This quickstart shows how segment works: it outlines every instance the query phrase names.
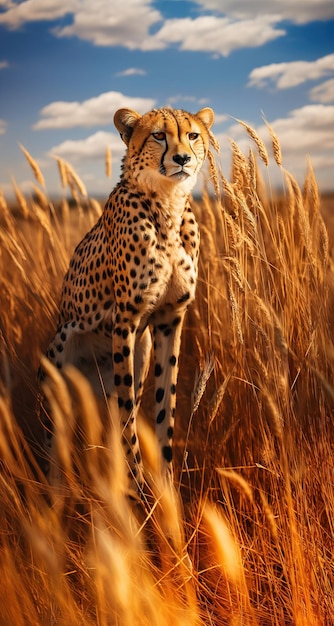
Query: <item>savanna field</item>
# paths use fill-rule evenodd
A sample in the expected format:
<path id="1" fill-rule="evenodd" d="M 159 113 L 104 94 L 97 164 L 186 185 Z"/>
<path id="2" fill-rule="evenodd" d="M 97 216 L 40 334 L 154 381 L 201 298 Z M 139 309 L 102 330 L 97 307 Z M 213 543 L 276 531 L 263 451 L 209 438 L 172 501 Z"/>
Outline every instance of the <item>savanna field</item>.
<path id="1" fill-rule="evenodd" d="M 232 169 L 228 176 L 211 166 L 201 197 L 192 202 L 201 230 L 201 256 L 196 300 L 187 313 L 183 336 L 178 389 L 175 443 L 175 494 L 164 492 L 158 470 L 158 453 L 153 434 L 152 375 L 148 378 L 141 408 L 140 435 L 147 481 L 147 499 L 139 503 L 126 496 L 127 480 L 115 405 L 109 406 L 111 433 L 106 442 L 102 414 L 85 379 L 69 366 L 63 379 L 50 366 L 49 381 L 43 390 L 52 409 L 58 441 L 58 461 L 63 476 L 62 487 L 50 487 L 43 475 L 42 427 L 38 415 L 37 372 L 40 358 L 56 328 L 61 283 L 74 247 L 101 214 L 101 203 L 87 195 L 84 185 L 68 162 L 57 160 L 65 198 L 55 204 L 49 198 L 42 173 L 31 155 L 25 153 L 32 170 L 33 192 L 28 198 L 14 185 L 17 202 L 9 204 L 0 193 L 0 346 L 0 626 L 212 626 L 334 626 L 334 425 L 334 351 L 333 196 L 320 197 L 312 167 L 308 164 L 302 189 L 283 167 L 278 139 L 271 130 L 272 157 L 252 129 L 247 128 L 253 148 L 246 157 L 232 141 Z M 276 196 L 267 171 L 268 157 L 281 172 L 283 192 Z"/>

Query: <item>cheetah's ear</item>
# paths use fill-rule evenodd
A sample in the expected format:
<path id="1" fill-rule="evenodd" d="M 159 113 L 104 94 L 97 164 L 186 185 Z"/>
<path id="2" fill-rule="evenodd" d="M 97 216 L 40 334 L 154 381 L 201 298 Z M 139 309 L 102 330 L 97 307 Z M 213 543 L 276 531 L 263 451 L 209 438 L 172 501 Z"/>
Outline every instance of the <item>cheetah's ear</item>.
<path id="1" fill-rule="evenodd" d="M 206 107 L 197 112 L 196 115 L 204 124 L 207 128 L 209 130 L 213 124 L 214 122 L 214 112 L 210 107 Z"/>
<path id="2" fill-rule="evenodd" d="M 117 110 L 114 116 L 114 123 L 121 136 L 122 140 L 128 145 L 135 124 L 141 116 L 140 114 L 135 111 L 130 109 L 124 108 Z"/>

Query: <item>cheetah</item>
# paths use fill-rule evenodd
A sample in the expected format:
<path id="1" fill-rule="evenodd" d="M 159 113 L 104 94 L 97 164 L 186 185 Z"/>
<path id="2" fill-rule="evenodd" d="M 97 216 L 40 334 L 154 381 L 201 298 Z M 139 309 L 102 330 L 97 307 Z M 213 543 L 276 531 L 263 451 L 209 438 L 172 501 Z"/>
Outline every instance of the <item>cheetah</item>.
<path id="1" fill-rule="evenodd" d="M 176 389 L 182 326 L 186 311 L 195 296 L 199 248 L 199 228 L 189 203 L 189 196 L 214 138 L 210 129 L 214 121 L 214 111 L 206 106 L 195 114 L 168 108 L 155 109 L 141 116 L 135 111 L 124 108 L 115 112 L 114 123 L 127 148 L 122 164 L 120 180 L 110 195 L 100 218 L 75 249 L 63 282 L 58 328 L 46 352 L 47 358 L 60 370 L 70 362 L 86 376 L 97 395 L 117 398 L 124 447 L 131 481 L 139 491 L 143 484 L 143 467 L 137 434 L 136 418 L 145 380 L 149 369 L 153 341 L 155 385 L 155 415 L 156 433 L 160 448 L 162 474 L 172 482 L 172 446 L 176 401 Z M 52 456 L 53 436 L 49 429 L 48 446 Z"/>

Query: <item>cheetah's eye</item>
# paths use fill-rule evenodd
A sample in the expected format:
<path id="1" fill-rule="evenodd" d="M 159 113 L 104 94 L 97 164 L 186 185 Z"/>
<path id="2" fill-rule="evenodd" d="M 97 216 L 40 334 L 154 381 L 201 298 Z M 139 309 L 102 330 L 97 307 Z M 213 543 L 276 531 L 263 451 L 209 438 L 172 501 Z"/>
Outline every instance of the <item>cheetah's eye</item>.
<path id="1" fill-rule="evenodd" d="M 188 132 L 188 137 L 190 141 L 193 141 L 197 139 L 199 135 L 199 133 L 194 132 L 190 132 L 189 134 Z"/>
<path id="2" fill-rule="evenodd" d="M 163 133 L 162 131 L 160 132 L 152 133 L 152 136 L 158 141 L 162 141 L 166 139 L 166 135 L 164 131 Z"/>

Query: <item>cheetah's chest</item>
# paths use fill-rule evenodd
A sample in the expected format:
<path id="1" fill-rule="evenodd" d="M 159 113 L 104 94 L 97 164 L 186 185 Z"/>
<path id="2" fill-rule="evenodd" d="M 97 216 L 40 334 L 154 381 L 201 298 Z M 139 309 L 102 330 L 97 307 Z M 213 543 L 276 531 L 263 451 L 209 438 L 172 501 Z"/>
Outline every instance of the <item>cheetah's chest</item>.
<path id="1" fill-rule="evenodd" d="M 182 303 L 189 303 L 194 299 L 196 286 L 197 272 L 193 260 L 186 252 L 181 241 L 159 246 L 154 266 L 155 286 L 155 309 L 160 309 L 166 305 L 176 307 Z"/>

